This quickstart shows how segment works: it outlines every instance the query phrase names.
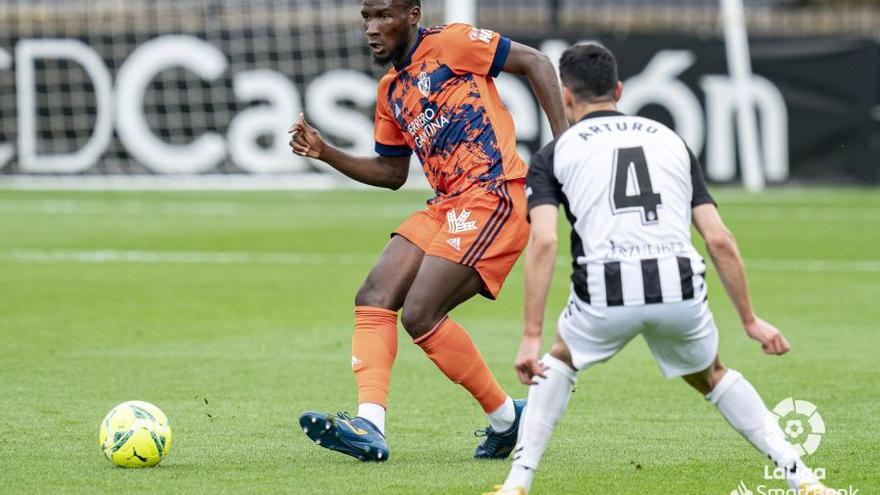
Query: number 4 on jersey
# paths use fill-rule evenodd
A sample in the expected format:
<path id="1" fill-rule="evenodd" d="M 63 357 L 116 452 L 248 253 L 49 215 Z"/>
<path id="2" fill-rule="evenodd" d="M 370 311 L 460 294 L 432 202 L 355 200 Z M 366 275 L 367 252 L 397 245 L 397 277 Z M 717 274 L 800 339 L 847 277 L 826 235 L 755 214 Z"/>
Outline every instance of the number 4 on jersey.
<path id="1" fill-rule="evenodd" d="M 614 168 L 612 178 L 612 195 L 611 199 L 613 214 L 619 214 L 633 212 L 641 212 L 642 224 L 656 224 L 658 220 L 658 207 L 662 204 L 660 194 L 653 191 L 646 158 L 642 147 L 635 147 L 631 148 L 620 148 L 615 151 Z M 635 179 L 634 183 L 630 179 Z"/>

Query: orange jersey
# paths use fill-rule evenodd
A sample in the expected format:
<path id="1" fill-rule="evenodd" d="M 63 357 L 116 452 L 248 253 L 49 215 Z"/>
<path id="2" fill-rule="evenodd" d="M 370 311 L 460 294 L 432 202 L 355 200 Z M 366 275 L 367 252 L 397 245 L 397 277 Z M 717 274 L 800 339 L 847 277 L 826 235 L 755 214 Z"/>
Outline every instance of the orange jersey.
<path id="1" fill-rule="evenodd" d="M 388 156 L 409 156 L 414 150 L 420 160 L 429 183 L 437 195 L 435 201 L 469 192 L 475 188 L 494 192 L 504 181 L 526 177 L 528 167 L 516 152 L 515 128 L 511 115 L 502 103 L 494 82 L 503 67 L 510 49 L 510 40 L 496 33 L 464 24 L 450 24 L 432 28 L 420 28 L 417 40 L 400 69 L 391 68 L 379 83 L 375 119 L 376 153 Z"/>

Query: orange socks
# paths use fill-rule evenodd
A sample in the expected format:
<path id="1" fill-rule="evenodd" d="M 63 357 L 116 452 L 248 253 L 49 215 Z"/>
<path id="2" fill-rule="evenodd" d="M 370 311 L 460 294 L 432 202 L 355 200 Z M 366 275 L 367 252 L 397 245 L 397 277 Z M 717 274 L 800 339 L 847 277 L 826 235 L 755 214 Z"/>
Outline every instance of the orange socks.
<path id="1" fill-rule="evenodd" d="M 396 356 L 398 344 L 397 335 L 397 312 L 386 309 L 359 305 L 355 310 L 355 330 L 352 340 L 352 365 L 359 392 L 359 404 L 372 403 L 387 407 L 387 397 L 392 366 Z"/>
<path id="2" fill-rule="evenodd" d="M 507 396 L 495 379 L 482 356 L 465 330 L 446 316 L 429 332 L 413 342 L 420 346 L 440 370 L 452 381 L 461 385 L 469 391 L 487 413 L 497 410 L 505 403 Z"/>
<path id="3" fill-rule="evenodd" d="M 370 403 L 387 407 L 387 397 L 392 366 L 397 353 L 397 312 L 377 307 L 359 306 L 355 308 L 355 330 L 352 340 L 352 365 L 359 392 L 358 404 Z M 452 381 L 461 385 L 469 391 L 487 413 L 498 410 L 506 401 L 507 395 L 501 388 L 490 371 L 485 361 L 468 334 L 462 327 L 445 316 L 431 331 L 415 341 L 442 372 Z"/>

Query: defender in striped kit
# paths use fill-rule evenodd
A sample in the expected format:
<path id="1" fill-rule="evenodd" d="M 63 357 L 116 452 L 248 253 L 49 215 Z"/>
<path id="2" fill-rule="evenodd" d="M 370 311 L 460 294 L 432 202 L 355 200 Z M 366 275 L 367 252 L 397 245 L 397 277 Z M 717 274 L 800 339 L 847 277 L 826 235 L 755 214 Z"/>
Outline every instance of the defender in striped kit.
<path id="1" fill-rule="evenodd" d="M 638 334 L 645 339 L 665 377 L 680 377 L 704 395 L 739 433 L 786 472 L 788 485 L 799 495 L 831 493 L 805 465 L 753 387 L 739 372 L 725 368 L 718 359 L 718 331 L 708 305 L 704 262 L 691 242 L 691 223 L 705 240 L 715 266 L 747 334 L 760 343 L 767 354 L 784 354 L 790 345 L 776 328 L 757 317 L 752 309 L 743 264 L 734 239 L 722 221 L 703 180 L 699 163 L 682 139 L 665 126 L 653 120 L 619 113 L 615 106 L 623 91 L 613 54 L 601 46 L 593 44 L 573 46 L 563 54 L 559 64 L 566 112 L 573 126 L 534 157 L 526 180 L 531 231 L 525 266 L 525 331 L 515 366 L 521 382 L 532 386 L 510 474 L 496 495 L 521 495 L 529 492 L 535 471 L 555 426 L 567 406 L 578 373 L 611 358 Z M 558 321 L 557 341 L 539 362 L 543 316 L 556 256 L 557 209 L 561 203 L 571 226 L 572 280 L 570 298 Z M 572 492 L 590 491 L 573 487 Z"/>

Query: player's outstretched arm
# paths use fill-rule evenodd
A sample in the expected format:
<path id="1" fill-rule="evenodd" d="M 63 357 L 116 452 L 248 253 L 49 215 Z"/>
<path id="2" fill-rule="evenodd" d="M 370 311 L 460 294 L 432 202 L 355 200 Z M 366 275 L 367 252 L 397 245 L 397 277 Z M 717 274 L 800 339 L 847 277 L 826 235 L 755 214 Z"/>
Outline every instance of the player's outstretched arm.
<path id="1" fill-rule="evenodd" d="M 734 305 L 746 332 L 750 337 L 761 343 L 764 351 L 769 354 L 782 354 L 790 350 L 790 345 L 778 329 L 757 317 L 752 308 L 743 262 L 734 237 L 724 224 L 714 204 L 701 204 L 693 209 L 693 223 L 706 243 L 707 249 L 728 295 Z"/>
<path id="2" fill-rule="evenodd" d="M 529 213 L 531 224 L 529 243 L 525 255 L 525 301 L 524 305 L 525 317 L 524 334 L 515 364 L 517 375 L 522 383 L 528 385 L 534 384 L 534 375 L 544 377 L 543 369 L 538 361 L 542 343 L 542 331 L 545 308 L 555 266 L 557 250 L 557 226 L 558 206 L 546 204 L 533 207 Z"/>
<path id="3" fill-rule="evenodd" d="M 527 77 L 535 94 L 548 118 L 554 137 L 559 137 L 569 126 L 564 110 L 559 80 L 554 67 L 549 57 L 538 50 L 516 42 L 512 42 L 510 51 L 502 71 Z"/>
<path id="4" fill-rule="evenodd" d="M 380 156 L 372 157 L 354 157 L 326 143 L 317 131 L 309 125 L 301 113 L 298 121 L 290 127 L 288 131 L 292 136 L 289 144 L 293 152 L 300 156 L 319 159 L 327 163 L 345 175 L 357 181 L 374 186 L 387 188 L 395 190 L 400 188 L 407 179 L 410 161 L 409 156 L 403 157 Z"/>

